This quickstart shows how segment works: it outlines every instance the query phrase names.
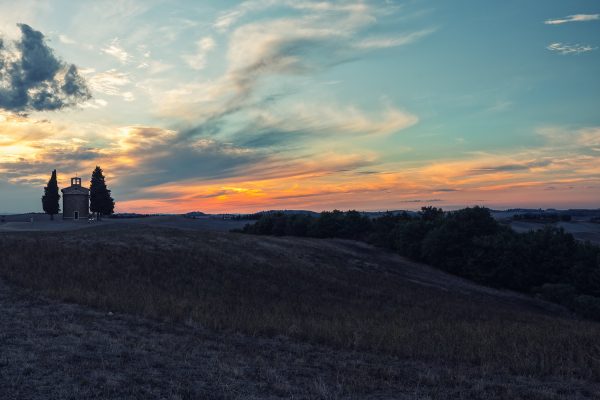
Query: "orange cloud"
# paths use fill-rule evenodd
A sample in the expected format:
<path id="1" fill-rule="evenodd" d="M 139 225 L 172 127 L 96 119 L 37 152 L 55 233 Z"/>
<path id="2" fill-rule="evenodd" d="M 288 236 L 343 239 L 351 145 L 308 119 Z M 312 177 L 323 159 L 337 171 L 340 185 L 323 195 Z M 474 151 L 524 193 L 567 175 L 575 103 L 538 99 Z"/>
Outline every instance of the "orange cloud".
<path id="1" fill-rule="evenodd" d="M 476 204 L 495 206 L 541 205 L 545 200 L 549 206 L 592 204 L 600 197 L 600 153 L 593 149 L 598 137 L 597 127 L 571 132 L 569 141 L 562 139 L 565 134 L 550 130 L 543 131 L 547 142 L 544 146 L 511 153 L 473 153 L 461 159 L 434 160 L 406 163 L 382 163 L 376 152 L 350 147 L 332 151 L 313 147 L 310 151 L 277 153 L 237 146 L 206 137 L 194 138 L 179 143 L 180 132 L 150 126 L 100 127 L 97 135 L 93 135 L 97 127 L 92 125 L 70 126 L 0 114 L 0 173 L 4 180 L 40 186 L 47 180 L 49 171 L 58 167 L 62 185 L 75 172 L 85 176 L 97 163 L 104 168 L 120 212 L 184 212 L 192 210 L 211 212 L 248 212 L 277 208 L 321 210 L 335 208 L 384 209 L 415 208 L 431 203 L 446 207 Z M 177 168 L 186 170 L 187 176 L 178 176 Z M 203 159 L 217 163 L 211 166 L 203 163 Z M 191 166 L 187 163 L 191 160 L 197 163 Z M 178 159 L 179 155 L 192 158 Z"/>

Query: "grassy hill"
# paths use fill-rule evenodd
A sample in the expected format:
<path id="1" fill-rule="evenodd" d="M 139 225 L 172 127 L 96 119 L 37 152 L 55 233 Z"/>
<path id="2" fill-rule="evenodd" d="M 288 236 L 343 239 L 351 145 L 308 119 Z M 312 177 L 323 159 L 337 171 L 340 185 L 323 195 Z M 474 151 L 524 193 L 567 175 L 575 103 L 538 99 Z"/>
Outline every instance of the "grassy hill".
<path id="1" fill-rule="evenodd" d="M 300 342 L 326 346 L 343 352 L 354 351 L 419 362 L 453 371 L 446 379 L 465 383 L 471 374 L 500 376 L 499 387 L 520 379 L 551 381 L 554 389 L 541 398 L 560 398 L 559 394 L 586 397 L 594 396 L 586 387 L 597 388 L 600 377 L 600 324 L 575 318 L 563 308 L 522 295 L 483 287 L 359 242 L 339 240 L 261 237 L 231 233 L 186 231 L 152 226 L 120 224 L 73 232 L 0 233 L 0 277 L 15 285 L 32 289 L 54 299 L 91 306 L 106 311 L 119 312 L 206 328 L 227 335 L 237 332 L 259 338 L 287 337 Z M 382 373 L 378 381 L 393 388 L 403 384 Z M 486 390 L 480 388 L 477 396 L 485 399 Z M 531 389 L 521 388 L 525 394 Z"/>

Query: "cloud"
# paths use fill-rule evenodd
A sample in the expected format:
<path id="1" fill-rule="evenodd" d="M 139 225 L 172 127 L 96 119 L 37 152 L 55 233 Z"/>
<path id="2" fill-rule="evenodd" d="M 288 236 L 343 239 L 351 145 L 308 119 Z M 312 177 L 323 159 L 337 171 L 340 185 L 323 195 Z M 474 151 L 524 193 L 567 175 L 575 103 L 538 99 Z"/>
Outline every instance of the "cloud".
<path id="1" fill-rule="evenodd" d="M 355 12 L 359 13 L 368 11 L 368 6 L 361 2 L 356 2 L 347 4 L 334 2 L 324 1 L 303 1 L 291 0 L 286 2 L 287 5 L 293 8 L 301 10 L 308 10 L 322 12 L 332 11 Z"/>
<path id="2" fill-rule="evenodd" d="M 260 163 L 265 159 L 266 155 L 228 143 L 204 137 L 181 141 L 178 137 L 176 132 L 153 127 L 135 127 L 127 129 L 127 134 L 112 151 L 117 159 L 119 156 L 127 162 L 120 162 L 119 169 L 126 172 L 121 179 L 121 185 L 135 191 L 139 188 L 154 186 L 176 181 L 183 181 L 191 179 L 200 180 L 212 180 L 239 175 L 252 165 Z"/>
<path id="3" fill-rule="evenodd" d="M 586 128 L 578 130 L 577 135 L 577 143 L 585 147 L 591 148 L 595 148 L 600 147 L 600 127 L 593 127 L 589 128 Z"/>
<path id="4" fill-rule="evenodd" d="M 217 29 L 223 31 L 227 29 L 239 19 L 245 13 L 240 10 L 235 10 L 224 13 L 217 18 L 213 25 Z"/>
<path id="5" fill-rule="evenodd" d="M 431 191 L 435 193 L 441 192 L 443 193 L 446 192 L 455 192 L 459 191 L 458 189 L 450 188 L 435 188 Z"/>
<path id="6" fill-rule="evenodd" d="M 128 74 L 118 71 L 115 69 L 110 69 L 110 70 L 92 75 L 89 81 L 90 88 L 95 91 L 112 96 L 121 96 L 126 101 L 132 101 L 135 99 L 133 94 L 129 91 L 123 91 L 122 88 L 131 84 L 131 81 Z"/>
<path id="7" fill-rule="evenodd" d="M 216 42 L 226 47 L 225 67 L 221 75 L 204 80 L 207 74 L 198 74 L 196 79 L 187 79 L 193 71 L 187 71 L 179 87 L 161 77 L 150 77 L 134 86 L 134 76 L 149 73 L 153 66 L 150 51 L 128 36 L 131 54 L 116 40 L 103 48 L 103 53 L 128 65 L 115 69 L 89 71 L 85 74 L 95 95 L 127 97 L 138 89 L 151 91 L 154 103 L 186 117 L 170 129 L 149 126 L 105 127 L 113 132 L 86 136 L 86 143 L 50 142 L 46 136 L 20 142 L 28 148 L 11 148 L 13 136 L 0 139 L 0 148 L 6 142 L 3 168 L 12 172 L 11 180 L 42 182 L 53 165 L 52 153 L 44 152 L 46 147 L 65 156 L 58 166 L 60 171 L 87 170 L 90 163 L 100 163 L 111 176 L 110 185 L 121 206 L 139 210 L 154 204 L 168 209 L 209 206 L 214 210 L 253 205 L 260 208 L 268 201 L 280 199 L 287 204 L 298 204 L 302 199 L 325 207 L 340 198 L 389 196 L 389 190 L 403 189 L 400 197 L 428 199 L 432 194 L 415 194 L 407 189 L 412 181 L 381 165 L 370 145 L 356 150 L 356 142 L 367 143 L 372 135 L 376 141 L 416 124 L 419 117 L 392 104 L 369 104 L 368 110 L 343 102 L 337 104 L 326 94 L 320 102 L 314 97 L 302 103 L 294 93 L 308 83 L 315 92 L 324 93 L 330 88 L 323 86 L 324 74 L 339 65 L 365 57 L 376 50 L 413 43 L 432 30 L 420 30 L 397 36 L 386 33 L 374 25 L 380 16 L 378 3 L 323 1 L 265 1 L 244 2 L 247 14 L 263 7 L 274 7 L 249 23 L 240 15 L 230 15 L 226 31 L 213 32 L 192 45 L 183 58 L 193 68 L 200 70 L 209 62 Z M 68 130 L 54 137 L 67 137 L 85 130 L 84 124 L 73 120 Z M 182 53 L 174 47 L 168 62 L 175 63 Z M 87 103 L 91 107 L 101 107 L 107 103 L 99 99 Z"/>
<path id="8" fill-rule="evenodd" d="M 600 20 L 600 14 L 577 14 L 575 15 L 571 15 L 561 19 L 549 19 L 543 22 L 546 24 L 555 25 L 562 24 L 572 22 L 584 22 L 589 21 Z"/>
<path id="9" fill-rule="evenodd" d="M 94 161 L 102 157 L 102 150 L 88 144 L 86 140 L 70 139 L 58 139 L 53 131 L 53 127 L 41 127 L 36 129 L 26 122 L 20 122 L 21 127 L 12 125 L 12 129 L 17 128 L 17 134 L 11 134 L 13 142 L 0 143 L 0 174 L 11 182 L 27 183 L 36 185 L 44 182 L 49 171 L 56 169 L 65 172 L 73 172 L 85 165 L 91 165 Z"/>
<path id="10" fill-rule="evenodd" d="M 359 42 L 357 37 L 360 32 L 376 22 L 377 9 L 361 2 L 352 3 L 293 1 L 277 2 L 265 0 L 245 2 L 226 15 L 229 22 L 235 13 L 244 14 L 250 11 L 276 6 L 285 7 L 293 11 L 302 11 L 299 15 L 293 14 L 274 19 L 245 24 L 235 29 L 230 36 L 228 52 L 229 69 L 221 83 L 225 92 L 232 88 L 237 88 L 239 97 L 243 98 L 251 92 L 262 77 L 268 75 L 303 75 L 319 72 L 337 65 L 360 58 L 367 49 L 393 47 L 411 43 L 434 31 L 430 29 L 409 33 L 399 37 L 365 39 Z"/>
<path id="11" fill-rule="evenodd" d="M 191 68 L 198 70 L 202 70 L 206 64 L 206 57 L 209 52 L 213 50 L 216 46 L 215 42 L 213 38 L 208 36 L 199 40 L 196 44 L 196 53 L 184 55 L 183 58 Z"/>
<path id="12" fill-rule="evenodd" d="M 501 112 L 505 111 L 509 109 L 513 106 L 513 102 L 512 101 L 504 100 L 497 100 L 492 106 L 488 107 L 486 111 L 493 112 Z"/>
<path id="13" fill-rule="evenodd" d="M 120 128 L 120 134 L 118 140 L 118 148 L 120 152 L 132 153 L 133 150 L 139 150 L 143 153 L 146 153 L 153 148 L 167 144 L 167 142 L 175 136 L 176 132 L 172 130 L 168 130 L 160 128 L 147 126 L 129 126 Z"/>
<path id="14" fill-rule="evenodd" d="M 591 149 L 600 146 L 600 127 L 597 126 L 585 127 L 577 129 L 571 129 L 559 126 L 546 126 L 537 129 L 536 133 L 554 146 L 564 148 L 575 147 L 579 147 L 582 149 Z"/>
<path id="15" fill-rule="evenodd" d="M 92 99 L 82 104 L 81 107 L 84 108 L 99 109 L 107 106 L 108 104 L 107 100 L 101 99 Z"/>
<path id="16" fill-rule="evenodd" d="M 128 62 L 132 57 L 121 47 L 120 42 L 118 38 L 114 38 L 110 44 L 101 49 L 101 52 L 111 56 L 115 58 L 124 64 Z"/>
<path id="17" fill-rule="evenodd" d="M 444 200 L 440 199 L 412 199 L 408 200 L 401 200 L 398 202 L 403 203 L 434 203 L 441 202 Z"/>
<path id="18" fill-rule="evenodd" d="M 241 144 L 252 147 L 266 147 L 288 143 L 297 143 L 300 139 L 305 142 L 309 142 L 334 137 L 345 139 L 351 136 L 363 136 L 388 135 L 415 125 L 418 121 L 418 117 L 396 108 L 388 107 L 373 115 L 369 115 L 355 107 L 334 107 L 330 105 L 316 103 L 311 105 L 305 104 L 286 106 L 273 111 L 263 108 L 252 113 L 254 123 L 244 127 L 236 139 Z"/>
<path id="19" fill-rule="evenodd" d="M 122 95 L 124 101 L 131 102 L 135 100 L 135 97 L 133 93 L 131 92 L 123 92 Z"/>
<path id="20" fill-rule="evenodd" d="M 376 49 L 385 48 L 396 47 L 409 44 L 414 42 L 436 31 L 433 29 L 426 29 L 399 36 L 389 37 L 371 38 L 367 38 L 362 40 L 358 42 L 356 46 L 363 49 Z"/>
<path id="21" fill-rule="evenodd" d="M 165 63 L 159 60 L 146 60 L 139 63 L 136 68 L 146 70 L 148 74 L 152 75 L 159 74 L 172 69 L 175 65 Z"/>
<path id="22" fill-rule="evenodd" d="M 342 155 L 333 153 L 295 156 L 246 147 L 207 136 L 182 138 L 180 132 L 147 126 L 133 126 L 121 128 L 119 134 L 113 137 L 112 144 L 105 148 L 104 155 L 108 170 L 119 170 L 118 188 L 120 193 L 126 196 L 145 196 L 139 190 L 146 192 L 156 187 L 170 186 L 179 188 L 173 192 L 185 192 L 187 183 L 193 186 L 201 182 L 205 185 L 212 185 L 230 183 L 251 178 L 256 181 L 269 180 L 307 179 L 334 174 L 339 170 L 352 171 L 371 165 L 372 160 L 365 156 L 349 154 Z"/>
<path id="23" fill-rule="evenodd" d="M 77 42 L 66 35 L 62 34 L 61 33 L 58 37 L 60 42 L 64 44 L 74 44 Z"/>
<path id="24" fill-rule="evenodd" d="M 189 209 L 200 209 L 213 212 L 255 210 L 274 207 L 321 209 L 361 207 L 390 209 L 422 199 L 422 203 L 436 202 L 442 204 L 471 204 L 470 199 L 485 199 L 493 204 L 504 200 L 506 204 L 516 204 L 522 196 L 542 196 L 548 186 L 555 187 L 557 193 L 566 192 L 565 188 L 599 186 L 600 172 L 600 154 L 586 154 L 578 150 L 599 144 L 600 130 L 594 126 L 575 130 L 546 128 L 539 132 L 546 141 L 542 147 L 510 153 L 473 153 L 461 159 L 431 160 L 417 163 L 396 161 L 387 163 L 363 151 L 345 153 L 342 149 L 324 152 L 314 148 L 312 153 L 272 151 L 243 146 L 209 136 L 189 137 L 183 142 L 178 131 L 149 126 L 128 126 L 106 135 L 106 142 L 94 142 L 97 137 L 65 139 L 65 127 L 59 129 L 55 124 L 11 115 L 1 115 L 5 120 L 0 126 L 0 174 L 11 182 L 41 185 L 47 180 L 49 171 L 58 166 L 61 176 L 67 177 L 70 172 L 91 170 L 97 162 L 115 176 L 108 177 L 113 191 L 120 200 L 120 211 L 185 211 Z M 588 189 L 577 195 L 585 199 L 598 193 L 597 189 Z M 572 196 L 565 199 L 566 203 L 575 201 Z"/>
<path id="25" fill-rule="evenodd" d="M 429 29 L 390 38 L 374 38 L 360 43 L 360 37 L 364 30 L 376 22 L 379 8 L 360 2 L 351 3 L 294 1 L 274 1 L 265 0 L 244 2 L 234 9 L 221 16 L 227 21 L 237 20 L 243 14 L 272 7 L 287 12 L 274 19 L 265 18 L 257 22 L 247 23 L 235 28 L 229 36 L 227 55 L 228 66 L 224 74 L 219 78 L 203 82 L 191 82 L 163 91 L 156 91 L 155 101 L 162 115 L 214 120 L 242 111 L 262 101 L 268 94 L 260 93 L 263 86 L 271 79 L 308 76 L 320 73 L 341 64 L 359 59 L 374 49 L 408 44 L 434 31 Z M 198 61 L 196 67 L 202 67 L 205 59 L 200 57 L 191 61 Z M 210 48 L 210 41 L 206 41 L 206 47 Z"/>
<path id="26" fill-rule="evenodd" d="M 598 49 L 589 45 L 572 44 L 567 44 L 558 42 L 548 45 L 547 48 L 548 50 L 556 52 L 562 55 L 575 54 L 575 55 L 592 51 Z"/>
<path id="27" fill-rule="evenodd" d="M 128 153 L 128 157 L 136 159 L 137 169 L 126 175 L 131 187 L 160 186 L 170 185 L 169 193 L 186 191 L 186 183 L 197 189 L 194 193 L 209 198 L 240 198 L 251 192 L 226 193 L 214 182 L 261 182 L 262 187 L 249 185 L 248 189 L 262 188 L 269 197 L 279 193 L 290 198 L 307 194 L 280 188 L 293 182 L 308 181 L 307 186 L 341 175 L 352 175 L 352 181 L 344 185 L 344 190 L 329 181 L 327 193 L 350 193 L 356 185 L 356 175 L 374 162 L 373 155 L 366 151 L 361 154 L 325 154 L 308 144 L 318 140 L 343 141 L 362 136 L 392 134 L 418 123 L 418 117 L 389 104 L 369 112 L 354 107 L 322 102 L 299 104 L 293 99 L 287 99 L 287 92 L 273 93 L 269 85 L 276 79 L 314 76 L 340 64 L 358 59 L 375 49 L 409 44 L 433 31 L 429 30 L 367 42 L 357 46 L 362 34 L 377 20 L 374 7 L 361 3 L 307 2 L 282 2 L 254 1 L 245 3 L 228 14 L 223 14 L 219 27 L 233 29 L 227 39 L 227 68 L 221 77 L 204 81 L 194 81 L 155 93 L 155 101 L 164 114 L 188 119 L 189 125 L 176 132 L 164 143 L 156 143 L 142 152 Z M 284 8 L 289 13 L 234 26 L 244 13 L 275 6 Z M 197 43 L 198 67 L 204 67 L 204 54 L 214 46 L 210 39 Z M 394 185 L 387 182 L 369 190 L 381 191 Z M 271 192 L 266 181 L 278 187 Z"/>
<path id="28" fill-rule="evenodd" d="M 541 168 L 546 167 L 552 164 L 552 161 L 548 160 L 541 160 L 539 161 L 532 161 L 520 163 L 504 164 L 493 166 L 483 166 L 472 170 L 472 172 L 479 174 L 482 173 L 512 172 L 523 171 L 529 171 L 535 168 Z"/>
<path id="29" fill-rule="evenodd" d="M 27 183 L 35 185 L 41 185 L 46 181 L 48 172 L 57 169 L 60 171 L 75 171 L 82 165 L 81 162 L 89 161 L 93 164 L 94 160 L 99 159 L 101 154 L 99 149 L 81 147 L 75 146 L 68 148 L 62 148 L 58 146 L 51 146 L 46 151 L 42 152 L 38 155 L 39 159 L 22 159 L 12 162 L 0 162 L 0 170 L 5 178 L 11 182 L 18 183 Z"/>
<path id="30" fill-rule="evenodd" d="M 309 20 L 303 19 L 284 19 L 269 22 L 250 24 L 238 28 L 232 35 L 229 46 L 228 57 L 230 64 L 229 78 L 243 91 L 253 88 L 255 82 L 264 75 L 275 74 L 302 75 L 318 71 L 352 58 L 349 51 L 349 32 Z"/>
<path id="31" fill-rule="evenodd" d="M 336 12 L 353 13 L 357 15 L 361 14 L 367 14 L 371 11 L 368 5 L 360 1 L 347 3 L 326 1 L 309 1 L 287 0 L 248 0 L 242 2 L 236 7 L 221 14 L 213 24 L 213 27 L 222 32 L 234 25 L 247 14 L 267 9 L 273 7 L 285 7 L 301 11 L 305 11 L 322 14 Z"/>
<path id="32" fill-rule="evenodd" d="M 11 112 L 22 112 L 56 110 L 82 103 L 91 97 L 85 81 L 79 74 L 76 66 L 72 64 L 68 65 L 54 55 L 53 51 L 45 43 L 44 35 L 25 24 L 17 24 L 21 32 L 21 39 L 7 45 L 0 37 L 0 108 Z"/>

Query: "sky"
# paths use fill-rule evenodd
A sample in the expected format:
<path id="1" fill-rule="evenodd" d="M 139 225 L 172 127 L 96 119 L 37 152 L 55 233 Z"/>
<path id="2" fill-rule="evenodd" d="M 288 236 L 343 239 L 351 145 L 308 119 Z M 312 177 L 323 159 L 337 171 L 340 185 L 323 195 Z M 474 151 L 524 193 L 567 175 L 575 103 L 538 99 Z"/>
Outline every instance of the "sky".
<path id="1" fill-rule="evenodd" d="M 428 204 L 447 209 L 476 205 L 498 208 L 600 208 L 600 3 L 595 0 L 508 0 L 504 1 L 458 0 L 317 1 L 305 0 L 191 1 L 154 0 L 92 1 L 0 1 L 0 213 L 41 211 L 41 195 L 53 169 L 58 169 L 59 187 L 67 187 L 71 176 L 81 176 L 87 182 L 95 165 L 102 166 L 119 212 L 170 213 L 197 210 L 214 213 L 250 212 L 267 209 L 358 210 L 417 209 Z"/>

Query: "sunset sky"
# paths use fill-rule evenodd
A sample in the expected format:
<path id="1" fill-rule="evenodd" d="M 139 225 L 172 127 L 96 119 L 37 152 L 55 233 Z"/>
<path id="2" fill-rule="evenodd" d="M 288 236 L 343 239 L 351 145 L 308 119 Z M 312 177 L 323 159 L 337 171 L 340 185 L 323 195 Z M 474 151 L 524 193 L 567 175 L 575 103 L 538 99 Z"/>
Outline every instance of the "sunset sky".
<path id="1" fill-rule="evenodd" d="M 40 196 L 53 168 L 57 170 L 61 188 L 77 173 L 87 182 L 95 165 L 103 167 L 119 212 L 248 212 L 266 209 L 416 209 L 426 205 L 451 208 L 477 204 L 495 208 L 527 207 L 600 208 L 600 3 L 596 0 L 517 0 L 495 1 L 466 0 L 350 1 L 269 0 L 231 1 L 10 1 L 0 0 L 0 213 L 41 211 Z"/>

